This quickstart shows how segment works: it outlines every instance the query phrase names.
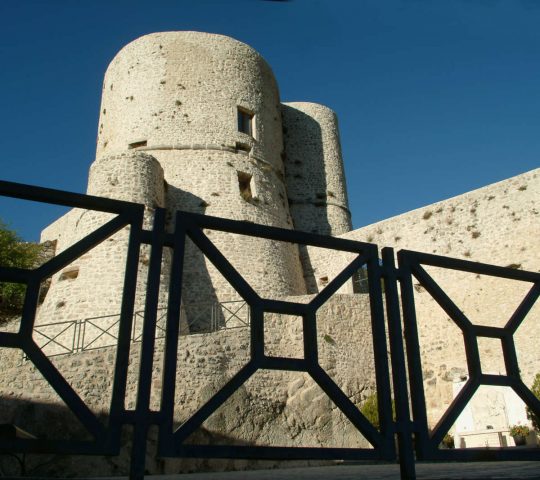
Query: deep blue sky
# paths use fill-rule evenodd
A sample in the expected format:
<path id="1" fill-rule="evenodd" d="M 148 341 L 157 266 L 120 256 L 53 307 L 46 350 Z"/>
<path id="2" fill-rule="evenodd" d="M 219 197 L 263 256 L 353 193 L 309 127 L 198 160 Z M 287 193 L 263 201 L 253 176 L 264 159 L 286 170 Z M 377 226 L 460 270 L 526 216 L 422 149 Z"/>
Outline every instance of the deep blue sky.
<path id="1" fill-rule="evenodd" d="M 122 46 L 145 33 L 170 30 L 195 30 L 227 34 L 252 46 L 268 60 L 279 83 L 282 101 L 312 101 L 326 104 L 338 112 L 351 207 L 355 228 L 536 168 L 540 161 L 540 0 L 295 0 L 287 3 L 253 0 L 139 0 L 0 0 L 0 111 L 1 179 L 84 192 L 89 165 L 94 159 L 101 84 L 108 63 Z M 36 239 L 38 230 L 56 216 L 58 211 L 24 207 L 19 203 L 0 199 L 0 215 L 29 239 Z"/>

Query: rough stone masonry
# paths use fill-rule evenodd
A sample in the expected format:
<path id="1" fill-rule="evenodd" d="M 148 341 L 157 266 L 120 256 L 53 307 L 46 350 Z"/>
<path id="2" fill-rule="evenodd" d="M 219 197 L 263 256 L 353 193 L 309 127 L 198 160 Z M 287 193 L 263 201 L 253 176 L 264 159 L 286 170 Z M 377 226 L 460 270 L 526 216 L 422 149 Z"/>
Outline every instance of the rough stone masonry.
<path id="1" fill-rule="evenodd" d="M 273 73 L 263 58 L 249 46 L 225 36 L 196 32 L 166 32 L 146 35 L 125 46 L 112 61 L 104 78 L 95 161 L 90 168 L 87 193 L 145 204 L 145 227 L 150 227 L 155 207 L 164 207 L 168 211 L 167 229 L 174 230 L 174 211 L 180 210 L 328 235 L 507 266 L 540 272 L 539 227 L 540 169 L 352 232 L 336 114 L 323 105 L 302 102 L 282 103 Z M 197 435 L 204 441 L 224 439 L 232 443 L 347 447 L 368 445 L 320 389 L 304 374 L 285 372 L 260 372 L 208 421 Z M 182 320 L 175 419 L 180 424 L 248 360 L 249 338 L 247 327 L 212 331 L 211 310 L 240 300 L 239 295 L 193 244 L 187 245 L 183 298 L 185 314 Z M 307 301 L 338 274 L 349 259 L 346 254 L 206 230 L 210 238 L 257 292 L 267 298 Z M 128 231 L 120 231 L 52 277 L 38 313 L 37 324 L 53 330 L 61 322 L 93 318 L 103 328 L 112 328 L 120 310 Z M 352 281 L 319 312 L 318 323 L 321 364 L 357 406 L 375 391 L 368 297 Z M 1 422 L 13 422 L 39 435 L 85 437 L 75 421 L 65 426 L 69 413 L 30 362 L 22 362 L 17 350 L 0 349 L 3 374 L 0 379 Z M 453 399 L 452 384 L 466 372 L 461 334 L 419 284 L 416 291 L 429 422 L 433 426 Z M 523 298 L 523 286 L 471 275 L 441 271 L 432 273 L 464 311 L 482 323 L 501 322 Z M 115 348 L 99 342 L 95 350 L 53 357 L 55 365 L 95 413 L 107 416 Z M 104 223 L 109 215 L 74 208 L 43 231 L 42 237 L 60 252 Z M 294 357 L 301 354 L 302 334 L 299 318 L 273 314 L 265 318 L 267 348 L 275 354 Z M 518 334 L 517 345 L 524 380 L 528 384 L 540 367 L 537 339 L 540 335 L 540 309 L 536 305 Z M 126 449 L 117 459 L 57 459 L 44 473 L 109 474 L 127 471 Z M 249 462 L 164 461 L 148 458 L 148 469 L 155 473 L 206 468 L 242 468 L 254 465 Z M 141 252 L 135 311 L 143 310 L 149 251 L 145 246 Z M 137 385 L 138 348 L 133 343 L 126 407 L 133 407 Z M 482 351 L 482 361 L 488 371 L 500 371 L 500 346 L 488 343 Z M 159 407 L 161 340 L 157 340 L 152 398 L 153 408 Z M 161 283 L 167 286 L 171 256 L 165 251 Z M 160 291 L 160 309 L 166 306 L 167 290 Z M 88 336 L 100 333 L 88 323 Z"/>

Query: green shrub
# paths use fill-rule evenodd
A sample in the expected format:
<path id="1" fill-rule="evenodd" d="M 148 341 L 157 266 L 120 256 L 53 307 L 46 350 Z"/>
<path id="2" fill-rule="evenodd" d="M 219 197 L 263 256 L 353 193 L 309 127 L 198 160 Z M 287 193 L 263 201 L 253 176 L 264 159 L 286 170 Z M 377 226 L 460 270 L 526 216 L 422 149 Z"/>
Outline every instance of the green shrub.
<path id="1" fill-rule="evenodd" d="M 360 408 L 361 412 L 366 418 L 375 428 L 379 430 L 380 428 L 377 400 L 377 393 L 375 392 L 367 397 L 364 402 Z M 395 402 L 392 398 L 392 417 L 395 422 L 396 417 L 395 410 Z"/>
<path id="2" fill-rule="evenodd" d="M 454 442 L 454 438 L 452 434 L 447 433 L 444 437 L 441 443 L 442 445 L 448 449 L 453 449 L 455 446 Z"/>
<path id="3" fill-rule="evenodd" d="M 527 413 L 527 417 L 531 422 L 535 431 L 540 434 L 540 417 L 533 412 L 528 406 L 526 409 Z M 540 399 L 540 373 L 537 373 L 534 379 L 533 384 L 531 388 L 532 393 L 536 396 L 536 398 Z"/>
<path id="4" fill-rule="evenodd" d="M 0 220 L 0 266 L 5 267 L 30 268 L 34 267 L 37 262 L 40 253 L 42 249 L 40 245 L 32 243 L 23 242 L 16 232 L 10 230 L 2 220 Z M 26 286 L 22 284 L 0 282 L 0 323 L 4 322 L 16 315 L 20 314 L 25 294 Z"/>

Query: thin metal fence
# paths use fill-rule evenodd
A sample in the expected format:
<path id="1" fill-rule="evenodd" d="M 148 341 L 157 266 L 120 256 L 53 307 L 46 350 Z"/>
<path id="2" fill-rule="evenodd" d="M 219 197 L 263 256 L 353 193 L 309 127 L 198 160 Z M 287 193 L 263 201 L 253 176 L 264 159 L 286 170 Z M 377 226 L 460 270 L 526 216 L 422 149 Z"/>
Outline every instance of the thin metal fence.
<path id="1" fill-rule="evenodd" d="M 118 334 L 120 318 L 120 314 L 91 317 L 82 319 L 35 325 L 33 331 L 33 336 L 38 346 L 47 357 L 54 357 L 116 346 L 118 342 Z M 249 307 L 244 300 L 237 301 L 213 302 L 209 304 L 190 305 L 190 307 L 201 307 L 212 306 L 209 310 L 211 316 L 210 329 L 205 332 L 196 332 L 197 334 L 204 333 L 210 333 L 225 329 L 249 327 L 250 323 Z M 142 329 L 144 318 L 144 310 L 134 312 L 131 340 L 134 344 L 142 341 Z M 156 322 L 156 340 L 165 338 L 166 330 L 167 308 L 160 308 Z M 186 325 L 189 329 L 198 319 L 188 320 L 185 310 L 182 306 L 180 314 L 180 323 Z M 26 360 L 24 353 L 22 358 Z"/>
<path id="2" fill-rule="evenodd" d="M 76 320 L 39 325 L 35 326 L 33 335 L 40 348 L 46 355 L 50 357 L 74 353 L 78 350 L 80 326 L 80 322 Z"/>

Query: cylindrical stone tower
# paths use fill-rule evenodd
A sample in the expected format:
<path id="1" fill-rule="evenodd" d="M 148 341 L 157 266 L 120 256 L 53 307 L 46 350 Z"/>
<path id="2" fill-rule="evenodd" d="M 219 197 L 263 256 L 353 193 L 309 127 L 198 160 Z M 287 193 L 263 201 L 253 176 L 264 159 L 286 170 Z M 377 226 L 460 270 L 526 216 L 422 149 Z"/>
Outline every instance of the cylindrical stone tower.
<path id="1" fill-rule="evenodd" d="M 165 191 L 163 169 L 157 160 L 145 152 L 131 151 L 112 156 L 98 158 L 90 167 L 87 191 L 89 195 L 108 197 L 143 204 L 150 210 L 160 207 L 165 207 Z"/>
<path id="2" fill-rule="evenodd" d="M 335 113 L 329 108 L 319 104 L 302 102 L 284 103 L 282 109 L 286 159 L 285 163 L 286 179 L 290 209 L 295 229 L 327 235 L 337 236 L 350 231 L 352 227 L 347 195 L 337 120 Z"/>
<path id="3" fill-rule="evenodd" d="M 165 185 L 162 167 L 154 157 L 146 153 L 133 150 L 126 153 L 105 157 L 98 158 L 90 168 L 87 193 L 91 195 L 106 197 L 138 203 L 145 205 L 145 210 L 143 226 L 147 229 L 151 229 L 153 224 L 155 207 L 165 207 Z M 148 267 L 151 251 L 150 246 L 142 244 L 140 253 L 138 279 L 136 297 L 135 310 L 140 311 L 144 309 Z M 167 305 L 167 297 L 171 259 L 171 252 L 167 248 L 163 252 L 160 295 L 158 308 L 164 309 Z M 129 232 L 127 228 L 114 236 L 111 240 L 127 246 Z M 124 263 L 118 265 L 120 271 L 124 270 Z M 93 259 L 93 264 L 99 268 L 97 259 Z M 97 211 L 91 215 L 100 215 Z"/>
<path id="4" fill-rule="evenodd" d="M 289 206 L 295 229 L 319 234 L 336 236 L 350 231 L 352 227 L 347 195 L 336 114 L 324 105 L 302 102 L 282 104 L 282 112 L 284 136 L 286 180 Z M 307 293 L 315 293 L 319 290 L 312 268 L 309 253 L 305 247 L 300 247 L 300 253 Z"/>
<path id="5" fill-rule="evenodd" d="M 86 322 L 84 328 L 85 336 L 82 340 L 82 347 L 95 348 L 109 343 L 116 334 L 118 317 L 120 312 L 123 289 L 129 231 L 126 227 L 103 241 L 53 276 L 37 318 L 38 324 L 91 319 L 90 323 Z M 92 195 L 131 201 L 146 205 L 144 225 L 150 228 L 153 218 L 153 212 L 156 207 L 163 207 L 165 202 L 163 171 L 156 159 L 145 153 L 134 151 L 97 160 L 91 167 L 87 192 Z M 74 209 L 42 232 L 42 239 L 55 240 L 57 254 L 91 233 L 113 218 L 114 214 L 80 209 Z M 136 297 L 134 308 L 141 320 L 145 301 L 145 288 L 150 248 L 144 244 L 141 248 Z M 162 282 L 164 286 L 160 293 L 159 308 L 165 308 L 167 303 L 167 290 L 170 256 L 167 250 L 164 255 Z M 140 334 L 142 321 L 134 324 L 134 335 Z M 53 353 L 65 353 L 60 347 Z M 186 326 L 182 324 L 182 330 L 186 332 Z"/>
<path id="6" fill-rule="evenodd" d="M 105 76 L 99 127 L 96 168 L 104 168 L 110 157 L 130 150 L 144 151 L 157 159 L 162 166 L 167 186 L 166 205 L 171 214 L 178 209 L 279 227 L 293 228 L 288 208 L 282 157 L 283 147 L 281 113 L 278 89 L 270 67 L 256 51 L 244 44 L 225 36 L 194 32 L 166 32 L 144 36 L 124 47 L 112 61 Z M 210 238 L 259 293 L 273 298 L 306 293 L 297 246 L 210 231 Z M 238 299 L 238 294 L 192 245 L 186 256 L 184 303 L 191 304 Z"/>

